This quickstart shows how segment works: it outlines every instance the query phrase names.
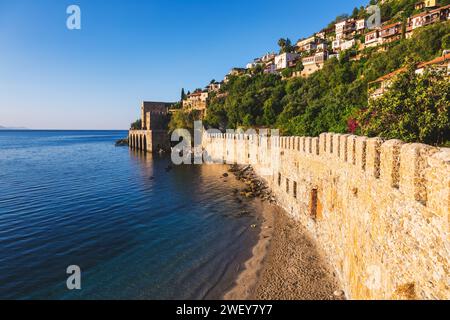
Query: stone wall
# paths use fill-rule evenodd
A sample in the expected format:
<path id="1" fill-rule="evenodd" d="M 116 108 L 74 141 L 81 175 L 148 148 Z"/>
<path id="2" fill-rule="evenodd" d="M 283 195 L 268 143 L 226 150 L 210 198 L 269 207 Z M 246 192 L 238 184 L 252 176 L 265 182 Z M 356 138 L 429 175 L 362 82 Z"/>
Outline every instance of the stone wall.
<path id="1" fill-rule="evenodd" d="M 207 155 L 218 161 L 224 160 L 228 163 L 252 164 L 257 172 L 266 180 L 276 195 L 279 203 L 291 216 L 301 221 L 311 232 L 323 248 L 339 277 L 348 299 L 450 299 L 450 274 L 449 270 L 450 246 L 449 208 L 450 204 L 450 149 L 440 149 L 420 144 L 405 144 L 397 140 L 385 141 L 381 139 L 326 133 L 317 138 L 303 137 L 267 137 L 223 134 L 205 135 L 202 143 Z"/>
<path id="2" fill-rule="evenodd" d="M 141 130 L 130 130 L 128 136 L 130 148 L 148 152 L 157 152 L 162 149 L 165 150 L 170 150 L 170 138 L 168 132 L 168 125 L 170 118 L 168 111 L 170 107 L 174 103 L 144 101 L 141 106 Z"/>

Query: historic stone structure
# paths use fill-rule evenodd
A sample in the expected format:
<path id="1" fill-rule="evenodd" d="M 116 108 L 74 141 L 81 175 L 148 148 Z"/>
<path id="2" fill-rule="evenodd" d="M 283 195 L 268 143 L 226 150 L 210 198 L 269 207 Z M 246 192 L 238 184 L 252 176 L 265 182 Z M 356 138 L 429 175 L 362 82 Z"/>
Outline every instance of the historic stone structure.
<path id="1" fill-rule="evenodd" d="M 174 103 L 158 102 L 143 102 L 141 108 L 141 130 L 129 130 L 129 146 L 134 149 L 149 152 L 159 151 L 161 149 L 170 149 L 170 141 L 167 130 L 167 126 L 169 119 L 169 109 Z"/>
<path id="2" fill-rule="evenodd" d="M 312 233 L 326 252 L 338 275 L 348 298 L 359 299 L 450 299 L 450 215 L 450 149 L 442 149 L 420 144 L 405 144 L 398 140 L 382 141 L 381 139 L 326 133 L 317 138 L 303 137 L 281 137 L 267 138 L 255 136 L 220 134 L 204 135 L 203 146 L 210 157 L 230 163 L 252 164 L 257 172 L 266 179 L 276 196 L 279 203 L 291 215 L 302 222 Z"/>

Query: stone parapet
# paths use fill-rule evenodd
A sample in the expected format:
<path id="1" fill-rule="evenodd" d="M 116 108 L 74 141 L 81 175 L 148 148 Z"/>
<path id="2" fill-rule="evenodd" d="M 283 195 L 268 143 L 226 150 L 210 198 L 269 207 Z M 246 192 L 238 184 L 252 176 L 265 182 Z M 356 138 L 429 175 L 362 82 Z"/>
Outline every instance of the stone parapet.
<path id="1" fill-rule="evenodd" d="M 225 135 L 204 136 L 203 147 L 212 158 L 223 158 L 221 150 L 226 149 L 226 163 L 251 164 L 257 173 L 264 177 L 276 196 L 279 203 L 290 215 L 304 224 L 316 238 L 336 270 L 348 298 L 355 299 L 450 299 L 450 149 L 442 149 L 420 144 L 406 144 L 396 140 L 385 141 L 381 139 L 329 133 L 325 133 L 317 137 L 269 137 Z M 287 183 L 297 186 L 293 195 L 293 188 L 285 187 Z"/>

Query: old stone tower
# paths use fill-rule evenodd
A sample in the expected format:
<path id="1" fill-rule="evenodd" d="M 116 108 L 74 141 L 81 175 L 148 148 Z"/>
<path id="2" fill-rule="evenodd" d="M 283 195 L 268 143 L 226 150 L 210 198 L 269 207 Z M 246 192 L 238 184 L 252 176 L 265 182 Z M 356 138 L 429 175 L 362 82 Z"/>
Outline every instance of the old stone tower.
<path id="1" fill-rule="evenodd" d="M 167 127 L 169 119 L 169 109 L 174 103 L 160 102 L 152 102 L 144 101 L 141 106 L 141 130 L 129 130 L 129 144 L 131 148 L 149 152 L 156 152 L 162 149 L 170 149 L 170 139 L 169 139 Z"/>

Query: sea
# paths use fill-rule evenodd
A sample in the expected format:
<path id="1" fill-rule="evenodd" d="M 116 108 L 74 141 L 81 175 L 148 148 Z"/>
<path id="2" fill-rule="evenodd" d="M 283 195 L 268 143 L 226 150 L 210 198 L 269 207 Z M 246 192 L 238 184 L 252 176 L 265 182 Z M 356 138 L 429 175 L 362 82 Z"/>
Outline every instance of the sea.
<path id="1" fill-rule="evenodd" d="M 172 165 L 170 155 L 155 155 L 115 146 L 115 141 L 127 136 L 127 131 L 64 131 L 0 130 L 0 299 L 134 300 L 149 299 L 219 299 L 233 286 L 258 239 L 258 230 L 255 226 L 260 218 L 253 202 L 237 198 L 235 189 L 242 187 L 234 177 L 222 178 L 227 169 L 226 165 Z"/>

